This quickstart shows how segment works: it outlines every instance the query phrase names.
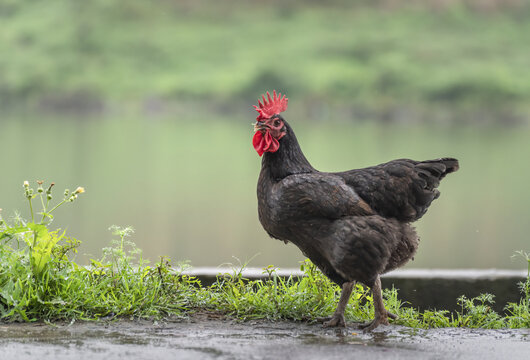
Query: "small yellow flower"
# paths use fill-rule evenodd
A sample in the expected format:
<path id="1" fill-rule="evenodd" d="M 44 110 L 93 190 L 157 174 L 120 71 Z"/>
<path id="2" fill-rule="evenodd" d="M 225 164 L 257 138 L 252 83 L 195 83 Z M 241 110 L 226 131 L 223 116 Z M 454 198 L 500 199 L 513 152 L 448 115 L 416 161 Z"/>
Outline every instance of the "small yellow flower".
<path id="1" fill-rule="evenodd" d="M 29 182 L 28 181 L 24 181 L 23 186 L 25 187 L 29 187 Z"/>
<path id="2" fill-rule="evenodd" d="M 85 191 L 84 187 L 78 187 L 74 192 L 74 194 L 80 194 L 85 192 Z"/>

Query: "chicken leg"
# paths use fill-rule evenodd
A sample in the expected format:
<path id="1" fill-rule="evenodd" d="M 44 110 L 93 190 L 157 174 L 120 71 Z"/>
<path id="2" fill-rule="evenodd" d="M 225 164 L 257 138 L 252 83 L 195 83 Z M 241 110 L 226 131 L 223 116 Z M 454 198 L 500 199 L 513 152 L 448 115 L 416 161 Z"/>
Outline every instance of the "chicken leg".
<path id="1" fill-rule="evenodd" d="M 345 320 L 344 315 L 345 309 L 349 301 L 355 282 L 351 282 L 347 282 L 342 285 L 342 290 L 340 298 L 337 307 L 335 311 L 329 320 L 324 322 L 323 327 L 345 327 Z"/>
<path id="2" fill-rule="evenodd" d="M 374 319 L 370 322 L 360 325 L 359 328 L 363 329 L 364 332 L 368 332 L 374 329 L 380 325 L 389 325 L 388 318 L 395 319 L 399 318 L 396 315 L 389 312 L 385 309 L 382 298 L 382 293 L 380 277 L 378 275 L 372 287 L 372 291 L 374 308 Z"/>

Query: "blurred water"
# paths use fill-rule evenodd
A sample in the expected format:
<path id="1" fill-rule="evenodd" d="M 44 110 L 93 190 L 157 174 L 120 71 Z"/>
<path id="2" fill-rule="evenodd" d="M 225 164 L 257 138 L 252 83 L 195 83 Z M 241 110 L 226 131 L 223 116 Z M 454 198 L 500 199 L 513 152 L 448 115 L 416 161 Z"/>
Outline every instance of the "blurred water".
<path id="1" fill-rule="evenodd" d="M 225 117 L 200 112 L 194 115 L 171 118 L 119 114 L 105 117 L 54 117 L 37 114 L 15 114 L 0 119 L 0 204 L 4 218 L 10 218 L 18 208 L 25 217 L 29 216 L 22 190 L 23 180 L 55 182 L 55 198 L 61 198 L 63 189 L 84 186 L 87 191 L 73 204 L 68 204 L 57 211 L 53 226 L 68 229 L 68 233 L 82 241 L 78 260 L 82 262 L 101 255 L 101 248 L 107 246 L 112 236 L 107 229 L 112 224 L 133 226 L 136 230 L 132 239 L 144 252 L 144 256 L 154 261 L 165 254 L 175 261 L 188 260 L 196 266 L 244 262 L 251 259 L 250 266 L 276 265 L 282 267 L 296 267 L 303 258 L 296 247 L 268 238 L 258 222 L 255 189 L 261 161 L 251 146 L 253 113 L 241 118 Z M 324 171 L 336 171 L 367 166 L 401 157 L 420 159 L 453 156 L 461 160 L 461 171 L 446 178 L 441 187 L 442 194 L 417 226 L 422 240 L 416 259 L 408 267 L 445 268 L 526 268 L 522 260 L 513 261 L 510 257 L 516 249 L 530 250 L 528 235 L 530 228 L 528 178 L 530 174 L 530 128 L 451 128 L 410 125 L 379 125 L 368 123 L 321 122 L 297 120 L 296 113 L 289 113 L 287 118 L 293 126 L 304 151 L 314 166 Z"/>

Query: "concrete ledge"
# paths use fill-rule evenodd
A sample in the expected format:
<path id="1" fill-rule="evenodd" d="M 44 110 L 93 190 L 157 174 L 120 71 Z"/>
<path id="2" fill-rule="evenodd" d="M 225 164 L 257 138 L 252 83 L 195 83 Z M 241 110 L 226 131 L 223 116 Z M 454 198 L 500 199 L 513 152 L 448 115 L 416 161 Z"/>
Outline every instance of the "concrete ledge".
<path id="1" fill-rule="evenodd" d="M 393 286 L 399 290 L 399 298 L 410 306 L 423 310 L 430 309 L 444 309 L 452 311 L 459 310 L 456 299 L 463 295 L 469 298 L 477 296 L 483 293 L 490 293 L 495 295 L 495 303 L 492 307 L 495 311 L 502 313 L 507 302 L 519 302 L 520 294 L 518 283 L 525 280 L 527 275 L 527 271 L 488 269 L 458 269 L 454 270 L 440 269 L 403 269 L 391 272 L 382 276 L 382 283 L 384 288 L 389 288 Z M 211 285 L 219 274 L 233 274 L 235 270 L 230 268 L 212 267 L 199 267 L 184 271 L 184 273 L 198 277 L 204 286 Z M 251 280 L 267 280 L 270 276 L 261 268 L 245 268 L 242 272 L 242 277 Z M 301 278 L 305 275 L 298 269 L 280 269 L 276 271 L 276 276 Z"/>

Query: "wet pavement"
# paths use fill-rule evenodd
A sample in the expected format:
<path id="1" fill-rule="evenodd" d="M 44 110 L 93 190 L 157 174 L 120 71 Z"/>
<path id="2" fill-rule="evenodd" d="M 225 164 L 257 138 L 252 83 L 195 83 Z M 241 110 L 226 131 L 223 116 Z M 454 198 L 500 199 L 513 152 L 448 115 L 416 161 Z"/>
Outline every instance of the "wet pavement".
<path id="1" fill-rule="evenodd" d="M 37 359 L 41 360 L 56 359 L 221 359 L 337 359 L 352 358 L 387 359 L 530 359 L 530 329 L 508 330 L 492 330 L 448 329 L 416 330 L 399 326 L 383 326 L 368 335 L 358 331 L 352 323 L 345 329 L 324 329 L 321 325 L 287 321 L 277 322 L 258 321 L 241 323 L 228 320 L 197 317 L 190 320 L 171 322 L 123 321 L 108 323 L 81 323 L 56 325 L 36 324 L 0 324 L 0 359 Z"/>

